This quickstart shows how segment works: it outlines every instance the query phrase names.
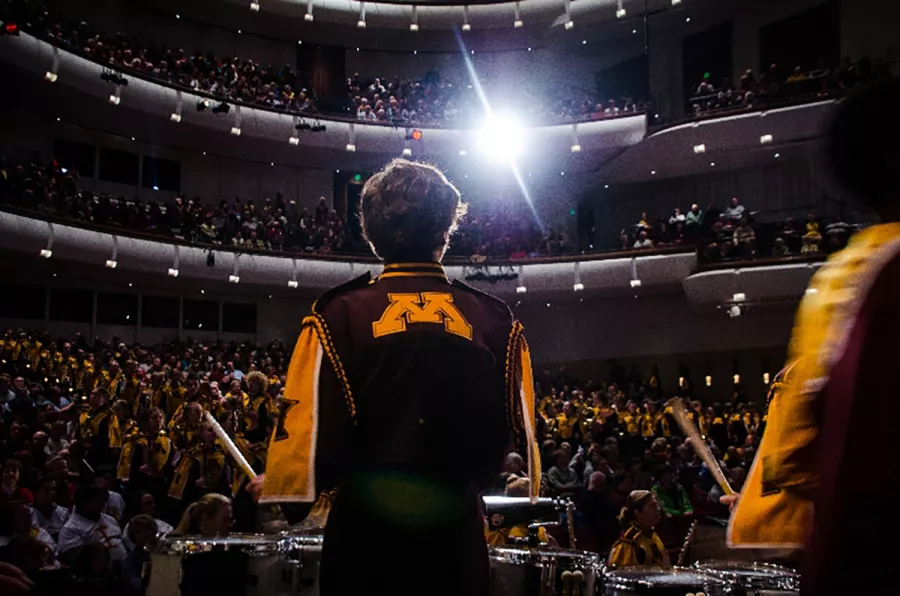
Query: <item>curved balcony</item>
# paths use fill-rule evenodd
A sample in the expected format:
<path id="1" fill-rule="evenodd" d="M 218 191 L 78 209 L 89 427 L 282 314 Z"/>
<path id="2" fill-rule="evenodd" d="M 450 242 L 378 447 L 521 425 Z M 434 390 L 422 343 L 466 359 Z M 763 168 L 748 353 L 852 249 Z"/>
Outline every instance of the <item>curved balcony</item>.
<path id="1" fill-rule="evenodd" d="M 697 253 L 690 248 L 655 251 L 631 251 L 475 264 L 462 260 L 448 259 L 445 264 L 450 277 L 463 279 L 485 291 L 507 299 L 607 298 L 616 296 L 682 293 L 695 305 L 724 305 L 747 301 L 747 305 L 795 301 L 824 257 L 729 263 L 724 268 L 697 272 Z M 91 265 L 101 270 L 108 261 L 115 261 L 115 270 L 162 278 L 177 269 L 177 278 L 225 284 L 232 276 L 264 293 L 279 287 L 291 288 L 310 296 L 367 272 L 378 275 L 382 265 L 373 257 L 341 255 L 311 255 L 307 253 L 249 251 L 214 245 L 201 245 L 108 226 L 93 225 L 4 206 L 0 224 L 0 249 L 34 259 L 49 249 L 51 258 Z M 215 267 L 207 263 L 208 252 L 215 252 Z"/>
<path id="2" fill-rule="evenodd" d="M 227 143 L 223 138 L 236 139 L 249 148 L 248 140 L 287 144 L 294 137 L 298 146 L 309 150 L 312 160 L 326 161 L 334 168 L 336 155 L 347 155 L 346 146 L 351 143 L 355 148 L 354 153 L 383 156 L 401 154 L 408 147 L 416 159 L 476 159 L 479 129 L 427 128 L 423 139 L 410 145 L 404 128 L 329 117 L 325 131 L 315 133 L 295 129 L 303 116 L 263 107 L 251 107 L 232 104 L 228 114 L 214 114 L 210 108 L 198 112 L 194 106 L 211 98 L 207 95 L 140 76 L 128 76 L 128 85 L 118 86 L 103 80 L 104 66 L 23 32 L 19 37 L 0 37 L 0 57 L 17 68 L 42 78 L 53 69 L 56 74 L 56 84 L 41 87 L 34 101 L 58 113 L 65 111 L 73 122 L 93 120 L 90 125 L 101 128 L 120 121 L 123 132 L 129 123 L 122 108 L 129 107 L 160 119 L 160 126 L 175 126 L 172 114 L 180 114 L 179 125 L 191 125 L 216 136 L 205 140 L 211 146 Z M 573 171 L 593 170 L 625 148 L 639 143 L 646 133 L 646 118 L 641 114 L 606 120 L 530 127 L 528 131 L 527 160 L 534 163 L 552 162 Z M 330 152 L 328 160 L 322 160 L 322 151 Z M 580 150 L 574 153 L 571 148 L 576 142 Z M 80 93 L 72 95 L 72 87 Z"/>

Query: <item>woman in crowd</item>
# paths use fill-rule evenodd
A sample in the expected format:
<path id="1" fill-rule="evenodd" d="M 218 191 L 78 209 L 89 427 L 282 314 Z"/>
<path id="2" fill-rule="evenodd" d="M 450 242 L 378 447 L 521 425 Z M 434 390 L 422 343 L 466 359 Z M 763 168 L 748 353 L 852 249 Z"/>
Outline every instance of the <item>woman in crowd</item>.
<path id="1" fill-rule="evenodd" d="M 232 518 L 231 500 L 222 494 L 214 493 L 208 493 L 189 505 L 184 513 L 178 526 L 172 532 L 173 536 L 188 535 L 196 535 L 211 536 L 227 534 L 231 526 Z"/>
<path id="2" fill-rule="evenodd" d="M 222 550 L 195 554 L 185 559 L 182 564 L 181 596 L 205 596 L 212 594 L 223 596 L 233 596 L 244 595 L 246 588 L 245 581 L 248 564 L 248 555 L 238 550 Z M 211 539 L 228 534 L 232 521 L 232 509 L 230 499 L 222 494 L 208 493 L 190 505 L 185 512 L 178 526 L 170 535 L 174 537 L 187 535 L 196 540 Z"/>
<path id="3" fill-rule="evenodd" d="M 618 540 L 613 545 L 609 558 L 609 565 L 614 567 L 647 566 L 670 566 L 669 556 L 661 540 L 654 530 L 661 518 L 661 508 L 653 493 L 645 490 L 635 490 L 630 493 L 619 515 L 619 521 L 624 529 Z"/>

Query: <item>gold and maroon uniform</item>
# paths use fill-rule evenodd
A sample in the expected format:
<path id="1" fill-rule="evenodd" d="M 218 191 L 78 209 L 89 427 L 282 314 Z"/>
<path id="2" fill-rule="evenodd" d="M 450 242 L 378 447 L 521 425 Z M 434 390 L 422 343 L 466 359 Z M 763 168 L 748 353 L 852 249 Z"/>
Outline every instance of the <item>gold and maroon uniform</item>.
<path id="1" fill-rule="evenodd" d="M 291 361 L 278 424 L 270 444 L 262 502 L 314 502 L 322 490 L 338 487 L 326 528 L 321 569 L 322 595 L 364 593 L 376 586 L 397 586 L 393 593 L 484 594 L 489 570 L 479 495 L 498 474 L 511 440 L 515 439 L 528 457 L 534 492 L 540 485 L 540 462 L 534 438 L 534 394 L 529 351 L 520 325 L 504 302 L 458 282 L 449 281 L 439 263 L 386 264 L 384 274 L 372 280 L 368 274 L 323 295 L 305 320 Z M 396 560 L 403 560 L 403 580 L 398 582 Z M 351 560 L 355 571 L 346 573 Z"/>

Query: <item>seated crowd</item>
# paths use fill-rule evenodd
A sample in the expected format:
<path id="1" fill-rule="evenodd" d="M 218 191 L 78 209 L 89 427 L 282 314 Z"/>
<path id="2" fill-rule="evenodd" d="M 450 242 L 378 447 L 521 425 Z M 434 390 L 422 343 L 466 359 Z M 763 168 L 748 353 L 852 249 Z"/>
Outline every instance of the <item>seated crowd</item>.
<path id="1" fill-rule="evenodd" d="M 320 108 L 315 89 L 302 73 L 288 65 L 281 67 L 265 65 L 248 58 L 217 56 L 211 52 L 190 52 L 183 48 L 165 47 L 119 32 L 112 34 L 96 31 L 86 21 L 70 22 L 36 5 L 17 3 L 13 6 L 29 32 L 127 73 L 132 72 L 209 94 L 224 101 L 259 105 L 304 115 L 333 111 L 334 115 L 354 117 L 360 120 L 395 124 L 451 124 L 479 118 L 484 114 L 483 105 L 472 85 L 463 83 L 467 75 L 441 77 L 436 71 L 429 72 L 419 81 L 395 75 L 391 80 L 384 77 L 362 78 L 358 73 L 347 79 L 348 98 L 331 108 Z M 602 99 L 587 91 L 577 95 L 561 87 L 548 89 L 543 85 L 526 81 L 512 91 L 523 100 L 519 106 L 530 120 L 541 122 L 563 122 L 611 117 L 645 111 L 645 106 L 628 97 Z"/>
<path id="2" fill-rule="evenodd" d="M 562 373 L 553 376 L 544 370 L 537 419 L 541 447 L 543 471 L 541 492 L 543 496 L 573 498 L 577 505 L 576 530 L 580 548 L 602 553 L 608 553 L 620 530 L 617 517 L 633 490 L 651 490 L 661 506 L 662 521 L 657 529 L 667 548 L 674 551 L 680 548 L 691 519 L 695 515 L 727 518 L 727 509 L 718 502 L 722 493 L 708 470 L 682 435 L 672 416 L 655 375 L 645 382 L 637 378 L 624 378 L 619 382 L 579 382 Z M 748 401 L 738 386 L 727 402 L 704 406 L 697 401 L 689 401 L 689 416 L 708 440 L 733 488 L 737 491 L 743 483 L 765 427 L 765 413 Z M 494 490 L 498 493 L 517 497 L 521 481 L 527 482 L 524 461 L 515 452 L 506 459 L 505 471 Z M 686 398 L 690 398 L 689 380 L 676 392 Z"/>
<path id="3" fill-rule="evenodd" d="M 885 64 L 874 64 L 868 56 L 864 56 L 856 63 L 852 63 L 848 57 L 843 58 L 839 66 L 834 68 L 823 59 L 819 60 L 814 68 L 808 70 L 799 65 L 789 72 L 784 72 L 780 64 L 772 64 L 757 76 L 751 68 L 746 70 L 736 86 L 728 76 L 716 87 L 708 73 L 700 82 L 689 98 L 693 114 L 698 115 L 728 109 L 752 108 L 769 103 L 801 97 L 826 97 L 844 92 L 861 84 L 871 83 L 891 75 Z"/>
<path id="4" fill-rule="evenodd" d="M 845 247 L 854 228 L 834 216 L 824 223 L 812 213 L 808 214 L 804 225 L 799 225 L 791 216 L 778 223 L 760 224 L 754 221 L 754 213 L 747 210 L 737 197 L 733 197 L 724 211 L 711 206 L 704 210 L 694 203 L 686 213 L 676 207 L 669 217 L 661 216 L 655 222 L 644 212 L 637 223 L 621 230 L 622 249 L 647 249 L 699 245 L 702 257 L 710 262 L 734 259 L 749 259 L 763 257 L 779 258 L 800 255 L 829 254 Z"/>
<path id="5" fill-rule="evenodd" d="M 147 547 L 160 534 L 218 534 L 256 531 L 266 519 L 245 491 L 248 478 L 231 460 L 203 415 L 210 413 L 227 432 L 256 471 L 264 470 L 269 437 L 277 424 L 291 350 L 276 340 L 267 345 L 217 341 L 172 341 L 152 346 L 78 337 L 70 341 L 44 333 L 7 330 L 0 341 L 0 453 L 0 561 L 16 565 L 50 592 L 69 589 L 140 596 L 147 586 Z M 541 399 L 535 414 L 543 461 L 542 496 L 572 498 L 578 504 L 576 527 L 581 548 L 607 553 L 618 532 L 616 517 L 632 490 L 651 490 L 661 504 L 663 520 L 658 530 L 667 545 L 677 546 L 692 515 L 726 516 L 717 486 L 674 424 L 655 374 L 646 382 L 614 371 L 617 382 L 577 382 L 564 374 L 542 371 L 537 386 Z M 709 440 L 735 488 L 740 488 L 765 426 L 765 415 L 736 388 L 729 402 L 706 407 L 692 401 L 690 416 Z M 528 480 L 522 455 L 511 451 L 502 474 L 486 494 L 527 495 Z M 486 533 L 488 540 L 497 545 L 518 535 Z M 676 392 L 690 398 L 689 380 Z"/>
<path id="6" fill-rule="evenodd" d="M 213 430 L 202 418 L 205 411 L 214 416 L 257 470 L 263 470 L 269 436 L 274 427 L 291 351 L 276 340 L 266 346 L 219 342 L 173 342 L 150 347 L 76 337 L 73 342 L 43 334 L 7 331 L 0 342 L 0 456 L 3 462 L 0 486 L 0 559 L 41 580 L 47 593 L 60 593 L 66 585 L 80 594 L 98 590 L 103 594 L 143 595 L 148 557 L 144 548 L 159 533 L 227 533 L 230 529 L 253 532 L 257 527 L 257 508 L 244 490 L 247 477 L 225 454 Z M 56 570 L 54 574 L 40 574 L 39 570 Z"/>

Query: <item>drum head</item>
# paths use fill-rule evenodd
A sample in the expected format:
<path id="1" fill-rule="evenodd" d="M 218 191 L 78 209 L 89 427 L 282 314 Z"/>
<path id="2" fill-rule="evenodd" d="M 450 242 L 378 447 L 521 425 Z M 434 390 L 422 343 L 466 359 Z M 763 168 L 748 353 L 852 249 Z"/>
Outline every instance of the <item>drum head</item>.
<path id="1" fill-rule="evenodd" d="M 687 593 L 702 592 L 706 594 L 729 594 L 730 585 L 725 581 L 693 569 L 683 568 L 635 568 L 631 569 L 609 570 L 604 574 L 605 594 L 648 594 L 657 595 L 678 594 L 682 596 Z"/>
<path id="2" fill-rule="evenodd" d="M 800 574 L 788 568 L 770 564 L 737 562 L 733 561 L 702 561 L 695 565 L 698 570 L 733 583 L 745 589 L 752 590 L 776 590 L 795 591 L 799 590 Z"/>

